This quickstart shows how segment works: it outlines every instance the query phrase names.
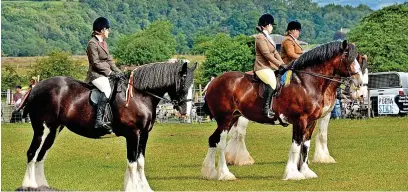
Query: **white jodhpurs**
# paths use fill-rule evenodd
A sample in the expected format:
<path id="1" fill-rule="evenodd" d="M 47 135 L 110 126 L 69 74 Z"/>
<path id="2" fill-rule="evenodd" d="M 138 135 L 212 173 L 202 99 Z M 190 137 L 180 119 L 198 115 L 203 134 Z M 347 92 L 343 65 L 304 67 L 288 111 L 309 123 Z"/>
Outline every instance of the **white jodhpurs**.
<path id="1" fill-rule="evenodd" d="M 100 77 L 92 81 L 91 83 L 96 86 L 99 90 L 105 94 L 106 98 L 110 98 L 109 97 L 111 93 L 111 88 L 109 83 L 109 79 L 108 78 L 103 76 L 104 77 Z"/>

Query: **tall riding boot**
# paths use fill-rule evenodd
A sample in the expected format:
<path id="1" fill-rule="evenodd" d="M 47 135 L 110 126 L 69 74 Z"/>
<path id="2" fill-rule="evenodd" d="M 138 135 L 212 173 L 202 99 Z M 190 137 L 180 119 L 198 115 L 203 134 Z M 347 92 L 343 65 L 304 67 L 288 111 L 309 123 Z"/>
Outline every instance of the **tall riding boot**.
<path id="1" fill-rule="evenodd" d="M 264 113 L 267 117 L 272 118 L 275 114 L 271 109 L 271 100 L 273 95 L 275 91 L 270 85 L 266 84 L 265 83 L 265 88 L 263 96 L 264 96 L 265 102 L 264 109 Z"/>
<path id="2" fill-rule="evenodd" d="M 99 100 L 97 106 L 97 113 L 95 125 L 94 129 L 102 129 L 108 133 L 112 132 L 112 130 L 110 126 L 106 123 L 103 120 L 103 118 L 106 106 L 108 102 L 108 97 L 107 99 L 104 93 L 100 93 Z"/>

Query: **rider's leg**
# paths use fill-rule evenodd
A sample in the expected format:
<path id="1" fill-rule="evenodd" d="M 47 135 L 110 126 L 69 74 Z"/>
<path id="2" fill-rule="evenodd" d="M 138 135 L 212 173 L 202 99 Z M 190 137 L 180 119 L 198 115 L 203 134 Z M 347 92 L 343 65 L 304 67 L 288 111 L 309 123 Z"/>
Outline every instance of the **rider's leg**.
<path id="1" fill-rule="evenodd" d="M 265 115 L 269 116 L 267 117 L 272 117 L 274 116 L 274 112 L 271 109 L 272 100 L 272 96 L 275 91 L 276 87 L 276 78 L 274 73 L 273 70 L 269 69 L 264 69 L 255 72 L 258 77 L 265 83 L 265 88 L 264 93 L 263 95 L 265 100 L 264 111 Z"/>
<path id="2" fill-rule="evenodd" d="M 96 86 L 103 94 L 100 94 L 98 99 L 97 108 L 97 112 L 95 126 L 96 129 L 101 128 L 109 130 L 111 129 L 109 125 L 103 121 L 103 117 L 106 105 L 108 103 L 108 99 L 111 93 L 111 88 L 109 83 L 109 79 L 106 77 L 100 77 L 92 81 L 92 84 Z"/>

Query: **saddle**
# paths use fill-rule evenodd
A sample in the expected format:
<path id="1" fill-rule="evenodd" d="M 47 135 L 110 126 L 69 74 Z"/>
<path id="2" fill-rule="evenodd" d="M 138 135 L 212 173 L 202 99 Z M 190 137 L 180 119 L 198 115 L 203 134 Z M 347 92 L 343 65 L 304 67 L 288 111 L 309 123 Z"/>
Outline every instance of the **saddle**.
<path id="1" fill-rule="evenodd" d="M 108 99 L 109 102 L 107 104 L 104 111 L 103 120 L 105 122 L 111 122 L 112 120 L 113 115 L 112 114 L 111 105 L 112 101 L 113 103 L 112 96 L 114 92 L 118 93 L 122 91 L 119 86 L 116 86 L 116 89 L 113 89 Z M 99 101 L 98 99 L 100 98 L 99 96 L 104 93 L 102 92 L 91 83 L 86 84 L 89 86 L 90 91 L 89 100 L 92 105 L 96 108 L 96 106 Z M 116 83 L 119 81 L 111 78 L 109 78 L 109 81 L 111 88 L 114 88 Z"/>
<path id="2" fill-rule="evenodd" d="M 258 95 L 260 98 L 264 98 L 263 95 L 265 87 L 265 83 L 258 77 L 254 71 L 247 71 L 249 72 L 245 72 L 245 77 L 250 81 L 254 83 L 260 84 L 259 85 L 258 91 Z M 283 87 L 281 81 L 277 81 L 276 90 L 273 96 L 274 97 L 278 97 L 280 94 L 281 88 Z M 278 71 L 274 71 L 275 75 L 277 78 L 277 80 L 281 78 L 281 76 Z"/>

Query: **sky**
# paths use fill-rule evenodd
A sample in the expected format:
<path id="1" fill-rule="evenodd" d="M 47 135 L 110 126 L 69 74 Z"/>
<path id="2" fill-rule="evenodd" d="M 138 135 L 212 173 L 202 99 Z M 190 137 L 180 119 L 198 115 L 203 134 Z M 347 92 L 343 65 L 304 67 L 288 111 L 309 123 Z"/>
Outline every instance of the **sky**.
<path id="1" fill-rule="evenodd" d="M 392 5 L 396 3 L 400 4 L 405 2 L 408 1 L 408 0 L 312 0 L 313 2 L 317 2 L 320 6 L 324 6 L 324 5 L 332 3 L 342 5 L 350 5 L 354 7 L 359 5 L 360 4 L 365 4 L 372 8 L 370 9 L 376 10 L 380 9 L 386 6 Z"/>

